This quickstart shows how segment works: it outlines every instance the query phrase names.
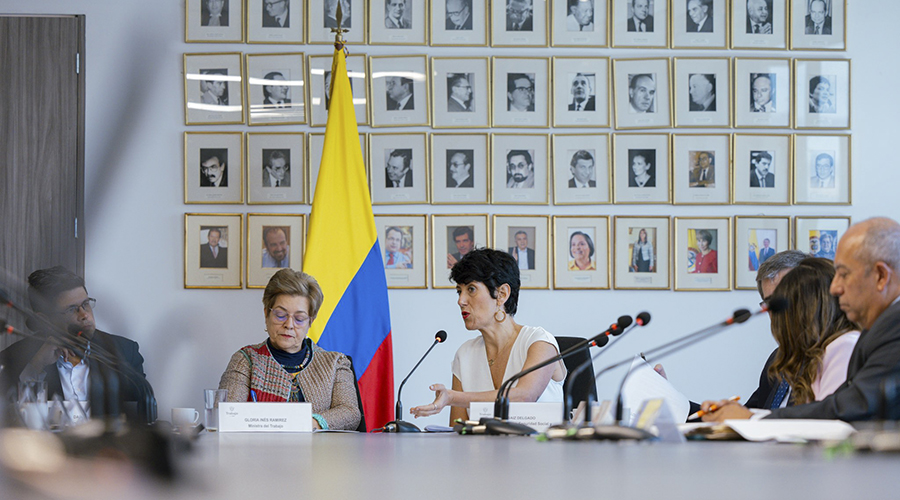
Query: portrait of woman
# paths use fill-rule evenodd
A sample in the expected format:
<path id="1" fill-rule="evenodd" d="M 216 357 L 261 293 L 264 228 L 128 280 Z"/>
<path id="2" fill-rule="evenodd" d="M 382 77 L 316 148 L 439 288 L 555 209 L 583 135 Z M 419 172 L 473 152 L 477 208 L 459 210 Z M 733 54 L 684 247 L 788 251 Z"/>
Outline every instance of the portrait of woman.
<path id="1" fill-rule="evenodd" d="M 688 255 L 693 255 L 694 263 L 692 273 L 718 273 L 717 251 L 712 248 L 713 238 L 711 230 L 702 229 L 700 230 L 688 230 L 695 231 L 695 235 L 697 248 L 689 248 Z"/>
<path id="2" fill-rule="evenodd" d="M 583 271 L 588 270 L 592 271 L 596 270 L 596 263 L 594 257 L 595 250 L 593 240 L 584 230 L 576 230 L 571 233 L 570 238 L 569 250 L 571 259 L 568 263 L 568 271 Z"/>
<path id="3" fill-rule="evenodd" d="M 307 335 L 310 325 L 315 319 L 323 300 L 323 293 L 314 277 L 286 267 L 276 272 L 269 281 L 263 294 L 265 328 L 269 338 L 260 343 L 245 346 L 234 354 L 220 380 L 219 389 L 228 389 L 227 401 L 236 402 L 309 402 L 312 406 L 314 429 L 331 429 L 352 430 L 358 427 L 360 419 L 355 383 L 349 359 L 343 354 L 320 349 Z"/>
<path id="4" fill-rule="evenodd" d="M 646 228 L 640 228 L 637 241 L 633 244 L 632 251 L 632 263 L 629 272 L 655 272 L 655 261 L 653 243 L 649 240 Z"/>

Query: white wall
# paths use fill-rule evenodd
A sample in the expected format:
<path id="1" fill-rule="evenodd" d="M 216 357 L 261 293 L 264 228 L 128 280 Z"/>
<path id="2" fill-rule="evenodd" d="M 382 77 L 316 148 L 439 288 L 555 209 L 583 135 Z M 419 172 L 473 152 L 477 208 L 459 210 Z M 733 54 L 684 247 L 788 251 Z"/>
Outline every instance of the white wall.
<path id="1" fill-rule="evenodd" d="M 265 339 L 260 290 L 184 290 L 183 285 L 183 213 L 188 212 L 308 212 L 310 207 L 183 205 L 182 134 L 185 130 L 248 130 L 245 126 L 187 127 L 183 125 L 182 53 L 197 52 L 302 50 L 309 54 L 330 54 L 330 45 L 300 47 L 229 44 L 184 44 L 183 2 L 151 2 L 131 0 L 6 0 L 0 8 L 7 13 L 87 14 L 86 220 L 84 224 L 87 246 L 86 278 L 91 295 L 100 299 L 96 313 L 99 328 L 136 339 L 146 360 L 145 367 L 159 399 L 161 417 L 167 419 L 171 406 L 201 406 L 201 389 L 215 386 L 231 354 L 241 346 Z M 742 206 L 714 207 L 715 215 L 850 215 L 857 220 L 878 214 L 898 218 L 896 194 L 900 173 L 883 154 L 896 135 L 888 117 L 900 116 L 900 104 L 884 87 L 900 78 L 900 71 L 887 51 L 900 43 L 892 21 L 900 16 L 900 4 L 883 2 L 879 9 L 854 8 L 861 2 L 848 0 L 849 48 L 846 54 L 765 52 L 549 49 L 531 50 L 368 46 L 350 51 L 369 54 L 498 55 L 609 55 L 614 57 L 691 56 L 850 57 L 853 61 L 853 207 L 784 207 Z M 722 319 L 735 309 L 754 306 L 760 298 L 751 291 L 726 292 L 556 291 L 524 291 L 520 298 L 518 322 L 543 326 L 555 334 L 587 336 L 602 329 L 620 315 L 647 309 L 654 315 L 651 325 L 627 339 L 597 365 L 614 361 Z M 439 346 L 408 383 L 403 398 L 406 407 L 430 403 L 429 383 L 450 383 L 449 364 L 457 347 L 474 334 L 463 329 L 452 290 L 391 290 L 390 295 L 397 385 L 428 346 L 439 328 L 449 331 L 447 345 Z M 766 318 L 758 318 L 665 363 L 670 379 L 692 399 L 749 396 L 773 343 Z M 488 206 L 476 210 L 507 214 L 701 215 L 710 212 L 704 207 L 662 206 L 536 207 Z M 375 213 L 452 213 L 462 210 L 438 206 L 381 206 Z M 600 380 L 601 397 L 613 394 L 619 375 Z M 447 423 L 446 412 L 421 423 Z M 305 127 L 270 127 L 274 130 L 309 130 Z"/>

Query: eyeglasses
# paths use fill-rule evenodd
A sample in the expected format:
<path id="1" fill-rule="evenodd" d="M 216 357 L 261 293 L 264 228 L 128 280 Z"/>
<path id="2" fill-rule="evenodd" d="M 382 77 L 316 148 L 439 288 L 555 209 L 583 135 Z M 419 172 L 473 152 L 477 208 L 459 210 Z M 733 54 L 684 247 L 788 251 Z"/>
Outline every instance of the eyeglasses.
<path id="1" fill-rule="evenodd" d="M 290 317 L 293 319 L 294 324 L 302 327 L 307 325 L 310 321 L 310 317 L 304 313 L 299 312 L 291 315 L 282 309 L 277 308 L 270 310 L 271 315 L 277 322 L 286 323 Z"/>
<path id="2" fill-rule="evenodd" d="M 513 170 L 525 170 L 528 168 L 529 164 L 522 162 L 521 162 L 517 164 L 513 163 L 508 163 L 508 169 Z"/>
<path id="3" fill-rule="evenodd" d="M 277 166 L 271 166 L 267 167 L 274 171 L 279 172 L 288 171 L 290 167 L 288 166 L 290 165 L 281 165 Z"/>
<path id="4" fill-rule="evenodd" d="M 517 87 L 513 90 L 518 91 L 520 91 L 530 93 L 534 93 L 534 87 L 530 86 L 526 86 L 524 87 Z"/>
<path id="5" fill-rule="evenodd" d="M 215 171 L 220 169 L 224 166 L 221 164 L 216 164 L 212 165 L 201 165 L 201 171 L 206 172 Z"/>
<path id="6" fill-rule="evenodd" d="M 94 307 L 96 303 L 96 299 L 92 298 L 88 298 L 80 304 L 67 307 L 67 308 L 59 313 L 60 315 L 67 316 L 73 316 L 81 310 L 83 310 L 87 312 L 91 312 Z"/>

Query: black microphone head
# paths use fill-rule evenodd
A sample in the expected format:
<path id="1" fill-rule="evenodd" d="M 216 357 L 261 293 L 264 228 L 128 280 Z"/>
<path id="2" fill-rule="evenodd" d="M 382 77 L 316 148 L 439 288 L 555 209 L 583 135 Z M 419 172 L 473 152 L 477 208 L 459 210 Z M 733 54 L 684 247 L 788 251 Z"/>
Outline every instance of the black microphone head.
<path id="1" fill-rule="evenodd" d="M 752 315 L 750 311 L 746 309 L 740 309 L 735 311 L 732 317 L 734 323 L 742 323 L 748 320 Z"/>
<path id="2" fill-rule="evenodd" d="M 649 312 L 644 311 L 638 314 L 636 319 L 636 323 L 640 326 L 644 326 L 648 324 L 650 322 L 651 316 Z"/>
<path id="3" fill-rule="evenodd" d="M 603 347 L 609 343 L 609 336 L 605 335 L 600 335 L 595 341 L 596 346 L 599 347 Z"/>
<path id="4" fill-rule="evenodd" d="M 11 305 L 12 301 L 9 296 L 5 291 L 4 289 L 0 288 L 0 304 L 7 305 Z"/>
<path id="5" fill-rule="evenodd" d="M 628 315 L 624 315 L 619 317 L 617 323 L 618 329 L 624 329 L 631 325 L 633 321 L 632 317 Z"/>
<path id="6" fill-rule="evenodd" d="M 435 335 L 435 340 L 437 340 L 439 344 L 440 343 L 444 342 L 446 340 L 447 336 L 447 332 L 443 330 L 439 330 Z"/>
<path id="7" fill-rule="evenodd" d="M 787 309 L 789 305 L 789 301 L 784 297 L 780 296 L 776 296 L 767 301 L 767 305 L 766 309 L 770 312 L 779 312 L 783 311 Z"/>

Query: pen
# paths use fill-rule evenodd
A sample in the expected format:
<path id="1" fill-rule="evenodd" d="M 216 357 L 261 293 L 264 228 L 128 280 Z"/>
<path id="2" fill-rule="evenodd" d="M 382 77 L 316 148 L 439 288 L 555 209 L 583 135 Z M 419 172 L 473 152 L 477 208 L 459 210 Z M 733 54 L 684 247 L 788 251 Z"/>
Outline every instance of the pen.
<path id="1" fill-rule="evenodd" d="M 250 389 L 250 395 L 253 402 L 257 402 L 257 398 L 255 390 Z"/>
<path id="2" fill-rule="evenodd" d="M 700 410 L 694 413 L 688 417 L 688 420 L 693 420 L 691 419 L 699 418 L 709 413 L 715 412 L 719 409 L 719 405 L 714 404 L 710 406 L 709 411 Z M 740 396 L 734 396 L 726 400 L 730 402 L 735 402 L 740 400 Z"/>

